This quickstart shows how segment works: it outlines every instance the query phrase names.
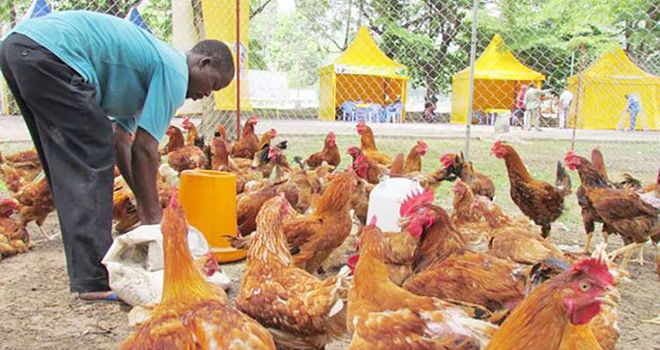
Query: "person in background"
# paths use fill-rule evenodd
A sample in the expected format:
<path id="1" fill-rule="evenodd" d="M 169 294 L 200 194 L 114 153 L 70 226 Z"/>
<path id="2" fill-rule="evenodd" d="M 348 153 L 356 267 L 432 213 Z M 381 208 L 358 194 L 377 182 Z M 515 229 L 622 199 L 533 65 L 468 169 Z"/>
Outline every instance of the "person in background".
<path id="1" fill-rule="evenodd" d="M 235 71 L 231 50 L 223 43 L 215 40 L 202 40 L 186 53 L 177 51 L 133 23 L 117 17 L 88 11 L 62 11 L 21 22 L 6 38 L 0 48 L 0 68 L 25 120 L 49 184 L 59 219 L 70 287 L 80 300 L 89 301 L 117 300 L 110 290 L 107 271 L 101 262 L 111 244 L 113 175 L 115 164 L 135 195 L 138 215 L 142 224 L 158 224 L 161 218 L 156 179 L 160 160 L 158 145 L 176 111 L 187 98 L 200 99 L 226 87 L 233 79 Z M 114 116 L 114 126 L 109 116 Z"/>
<path id="2" fill-rule="evenodd" d="M 569 111 L 573 99 L 573 95 L 568 89 L 564 89 L 559 98 L 559 128 L 566 128 Z"/>
<path id="3" fill-rule="evenodd" d="M 552 89 L 538 89 L 532 84 L 527 90 L 524 96 L 525 106 L 526 111 L 525 118 L 525 129 L 530 131 L 531 127 L 531 122 L 533 119 L 535 130 L 540 132 L 541 106 L 541 98 L 548 93 L 552 91 Z"/>
<path id="4" fill-rule="evenodd" d="M 525 108 L 524 97 L 528 87 L 526 84 L 523 84 L 518 91 L 515 98 L 514 111 L 512 115 L 512 119 L 511 124 L 513 126 L 522 126 L 522 122 L 521 122 L 525 115 Z"/>
<path id="5" fill-rule="evenodd" d="M 436 100 L 437 99 L 433 98 L 425 103 L 423 116 L 425 121 L 429 123 L 431 123 L 435 120 Z"/>
<path id="6" fill-rule="evenodd" d="M 630 116 L 630 125 L 627 131 L 635 131 L 637 117 L 641 110 L 641 105 L 639 99 L 636 94 L 627 94 L 623 96 L 625 96 L 626 100 L 626 111 Z"/>

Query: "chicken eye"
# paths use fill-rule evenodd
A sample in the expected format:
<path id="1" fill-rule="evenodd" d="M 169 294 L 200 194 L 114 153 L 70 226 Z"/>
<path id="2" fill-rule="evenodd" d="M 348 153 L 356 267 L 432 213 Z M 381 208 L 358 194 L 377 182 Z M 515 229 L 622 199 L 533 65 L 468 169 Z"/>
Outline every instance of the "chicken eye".
<path id="1" fill-rule="evenodd" d="M 590 284 L 586 282 L 581 282 L 579 286 L 580 290 L 583 292 L 587 292 L 590 288 Z"/>

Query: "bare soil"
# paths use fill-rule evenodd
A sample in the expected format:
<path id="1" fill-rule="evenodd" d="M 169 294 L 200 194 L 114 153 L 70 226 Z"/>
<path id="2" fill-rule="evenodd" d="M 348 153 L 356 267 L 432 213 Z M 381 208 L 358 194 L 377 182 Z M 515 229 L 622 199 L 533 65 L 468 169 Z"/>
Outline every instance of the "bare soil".
<path id="1" fill-rule="evenodd" d="M 0 349 L 115 349 L 130 331 L 127 318 L 128 306 L 118 302 L 89 304 L 76 300 L 69 291 L 61 238 L 52 241 L 36 243 L 34 248 L 27 253 L 7 258 L 0 262 L 0 338 Z M 633 264 L 628 268 L 631 281 L 620 286 L 622 300 L 619 311 L 619 324 L 622 333 L 616 349 L 625 350 L 660 349 L 659 326 L 640 322 L 660 315 L 660 282 L 654 269 L 652 247 L 646 253 L 646 265 Z M 558 243 L 572 245 L 582 243 L 582 234 L 575 230 L 565 230 L 558 225 L 553 234 L 553 240 Z M 229 293 L 232 298 L 237 290 L 244 263 L 225 265 L 224 269 L 235 283 Z M 45 225 L 48 233 L 59 232 L 56 216 L 51 215 Z M 345 348 L 347 341 L 332 343 L 327 349 L 336 350 Z M 31 226 L 35 239 L 41 238 L 35 227 Z M 617 247 L 621 245 L 618 238 L 613 238 Z"/>

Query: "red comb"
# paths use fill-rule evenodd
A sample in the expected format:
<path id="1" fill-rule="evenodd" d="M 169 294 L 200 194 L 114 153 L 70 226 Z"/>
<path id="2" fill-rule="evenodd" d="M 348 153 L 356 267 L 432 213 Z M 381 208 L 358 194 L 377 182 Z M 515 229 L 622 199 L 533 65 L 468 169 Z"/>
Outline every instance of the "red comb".
<path id="1" fill-rule="evenodd" d="M 356 266 L 359 260 L 359 254 L 354 254 L 356 255 L 353 255 L 347 259 L 347 265 L 351 270 L 351 274 L 354 274 Z"/>
<path id="2" fill-rule="evenodd" d="M 183 120 L 184 123 L 186 123 L 190 122 L 190 116 L 185 116 Z"/>
<path id="3" fill-rule="evenodd" d="M 573 150 L 569 150 L 566 155 L 564 159 L 565 162 L 567 162 L 571 159 L 576 156 L 575 152 Z"/>
<path id="4" fill-rule="evenodd" d="M 273 136 L 273 137 L 277 136 L 277 132 L 276 129 L 272 128 L 271 127 L 270 132 Z"/>
<path id="5" fill-rule="evenodd" d="M 369 223 L 369 226 L 376 226 L 377 224 L 377 218 L 374 214 L 371 219 Z"/>
<path id="6" fill-rule="evenodd" d="M 422 147 L 426 148 L 429 146 L 423 141 L 425 140 L 421 140 L 421 139 L 417 141 L 417 145 Z"/>
<path id="7" fill-rule="evenodd" d="M 614 281 L 613 277 L 609 271 L 608 267 L 605 261 L 598 257 L 594 257 L 581 260 L 572 267 L 570 271 L 572 274 L 579 273 L 583 273 L 593 277 L 597 279 L 605 285 L 612 285 Z"/>
<path id="8" fill-rule="evenodd" d="M 444 168 L 449 168 L 453 163 L 455 156 L 454 154 L 446 154 L 442 156 L 441 156 L 440 160 Z"/>
<path id="9" fill-rule="evenodd" d="M 411 193 L 402 203 L 400 207 L 400 216 L 405 216 L 418 206 L 422 204 L 431 204 L 434 199 L 434 192 L 430 190 L 422 190 L 424 191 L 415 192 Z"/>

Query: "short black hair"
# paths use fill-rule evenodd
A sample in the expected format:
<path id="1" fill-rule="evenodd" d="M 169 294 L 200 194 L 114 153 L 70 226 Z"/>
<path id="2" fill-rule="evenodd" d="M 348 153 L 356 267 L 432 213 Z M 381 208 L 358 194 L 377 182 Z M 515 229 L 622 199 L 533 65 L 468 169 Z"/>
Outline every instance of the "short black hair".
<path id="1" fill-rule="evenodd" d="M 224 42 L 217 40 L 202 40 L 191 49 L 191 52 L 207 57 L 211 58 L 211 62 L 212 66 L 220 70 L 223 75 L 234 77 L 235 69 L 232 53 L 228 46 Z"/>

